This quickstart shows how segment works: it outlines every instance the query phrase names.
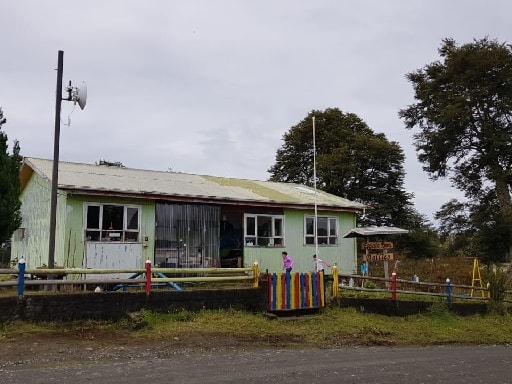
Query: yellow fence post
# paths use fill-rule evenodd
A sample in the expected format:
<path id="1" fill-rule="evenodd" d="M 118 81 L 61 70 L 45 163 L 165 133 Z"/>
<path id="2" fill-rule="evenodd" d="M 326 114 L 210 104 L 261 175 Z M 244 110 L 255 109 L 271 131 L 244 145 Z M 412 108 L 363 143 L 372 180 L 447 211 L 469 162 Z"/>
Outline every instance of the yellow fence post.
<path id="1" fill-rule="evenodd" d="M 332 294 L 334 298 L 337 298 L 339 293 L 339 286 L 338 269 L 336 264 L 335 262 L 332 268 L 332 276 L 333 280 L 332 285 Z"/>
<path id="2" fill-rule="evenodd" d="M 253 279 L 254 277 L 253 283 L 253 287 L 257 288 L 259 285 L 259 265 L 258 260 L 255 260 L 253 264 Z"/>

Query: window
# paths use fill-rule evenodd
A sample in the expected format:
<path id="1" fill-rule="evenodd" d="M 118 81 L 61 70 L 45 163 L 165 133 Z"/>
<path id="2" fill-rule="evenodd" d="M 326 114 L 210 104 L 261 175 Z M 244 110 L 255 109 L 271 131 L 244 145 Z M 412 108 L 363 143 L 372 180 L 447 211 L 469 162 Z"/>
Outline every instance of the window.
<path id="1" fill-rule="evenodd" d="M 245 222 L 245 245 L 272 246 L 284 246 L 284 216 L 268 215 L 257 215 L 247 214 L 244 216 Z"/>
<path id="2" fill-rule="evenodd" d="M 337 245 L 338 241 L 338 219 L 335 217 L 317 216 L 317 240 L 319 245 Z M 315 216 L 305 216 L 305 245 L 315 245 L 315 235 L 314 230 Z"/>
<path id="3" fill-rule="evenodd" d="M 102 204 L 85 204 L 85 237 L 86 241 L 113 241 L 140 242 L 140 207 L 134 206 L 130 206 Z"/>

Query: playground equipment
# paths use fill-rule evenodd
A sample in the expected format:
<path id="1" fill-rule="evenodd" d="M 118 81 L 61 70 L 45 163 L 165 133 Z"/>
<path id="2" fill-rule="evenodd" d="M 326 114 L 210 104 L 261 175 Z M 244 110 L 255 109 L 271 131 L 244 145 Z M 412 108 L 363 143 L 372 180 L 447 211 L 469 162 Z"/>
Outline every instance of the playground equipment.
<path id="1" fill-rule="evenodd" d="M 483 285 L 481 277 L 479 263 L 478 258 L 475 257 L 473 263 L 472 279 L 472 283 L 471 285 L 472 287 L 470 296 L 473 297 L 474 289 L 476 285 L 476 283 L 478 283 L 480 288 L 483 288 Z M 480 290 L 482 297 L 487 297 L 485 296 L 485 292 L 484 290 Z"/>
<path id="2" fill-rule="evenodd" d="M 121 290 L 125 291 L 132 287 L 139 287 L 144 281 L 139 280 L 145 278 L 145 273 L 137 273 L 130 276 L 129 279 L 134 279 L 133 283 L 123 283 L 117 284 L 110 289 L 106 290 L 112 291 L 116 291 Z M 177 291 L 181 291 L 183 289 L 179 285 L 171 281 L 160 283 L 151 283 L 151 287 L 162 287 L 166 286 L 173 289 Z M 155 274 L 160 278 L 167 278 L 169 277 L 159 271 Z"/>

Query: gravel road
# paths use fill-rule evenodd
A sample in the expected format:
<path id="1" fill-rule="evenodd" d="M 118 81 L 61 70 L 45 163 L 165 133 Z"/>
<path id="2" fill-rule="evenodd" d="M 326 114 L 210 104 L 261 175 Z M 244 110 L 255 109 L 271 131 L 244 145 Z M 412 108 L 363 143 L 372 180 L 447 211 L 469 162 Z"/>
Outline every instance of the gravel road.
<path id="1" fill-rule="evenodd" d="M 199 349 L 168 349 L 165 345 L 156 343 L 151 345 L 125 347 L 121 345 L 106 346 L 99 348 L 79 346 L 74 350 L 68 346 L 61 348 L 53 344 L 51 354 L 44 354 L 44 346 L 27 350 L 27 356 L 9 357 L 9 348 L 3 348 L 0 369 L 0 384 L 85 383 L 134 384 L 149 383 L 185 383 L 189 384 L 230 383 L 322 383 L 395 384 L 448 383 L 452 384 L 493 383 L 512 383 L 512 346 L 457 346 L 419 347 L 351 347 L 336 349 L 311 349 L 245 348 L 235 347 L 203 350 Z"/>

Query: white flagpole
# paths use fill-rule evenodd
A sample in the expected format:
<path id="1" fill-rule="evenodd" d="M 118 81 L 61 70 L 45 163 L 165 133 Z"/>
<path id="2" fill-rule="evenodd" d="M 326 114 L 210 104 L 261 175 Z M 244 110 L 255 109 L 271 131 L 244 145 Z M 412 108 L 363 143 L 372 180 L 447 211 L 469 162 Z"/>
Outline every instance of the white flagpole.
<path id="1" fill-rule="evenodd" d="M 318 228 L 317 221 L 318 217 L 317 206 L 317 187 L 316 164 L 316 143 L 315 120 L 315 116 L 312 117 L 313 129 L 313 167 L 314 189 L 315 194 L 314 205 L 314 211 L 315 215 L 314 224 L 314 231 L 315 253 L 317 258 L 321 256 L 318 253 L 318 234 L 317 232 Z"/>

